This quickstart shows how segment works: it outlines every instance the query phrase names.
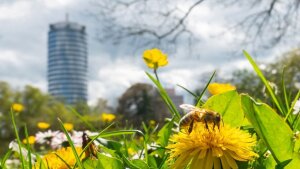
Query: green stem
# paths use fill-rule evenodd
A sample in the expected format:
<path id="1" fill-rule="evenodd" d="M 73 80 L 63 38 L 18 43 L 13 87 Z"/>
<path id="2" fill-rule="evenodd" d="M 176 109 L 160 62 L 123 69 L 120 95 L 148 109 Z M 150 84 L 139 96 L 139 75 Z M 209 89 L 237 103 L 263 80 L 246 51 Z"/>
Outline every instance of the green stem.
<path id="1" fill-rule="evenodd" d="M 158 82 L 160 82 L 159 79 L 157 72 L 157 68 L 155 68 L 154 71 L 155 76 Z"/>

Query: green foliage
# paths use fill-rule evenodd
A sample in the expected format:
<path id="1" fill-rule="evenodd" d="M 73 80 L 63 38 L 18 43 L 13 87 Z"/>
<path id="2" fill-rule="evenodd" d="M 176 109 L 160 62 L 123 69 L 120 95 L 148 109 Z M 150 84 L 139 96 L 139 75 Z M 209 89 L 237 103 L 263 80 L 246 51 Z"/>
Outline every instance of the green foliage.
<path id="1" fill-rule="evenodd" d="M 11 113 L 12 126 L 9 125 L 14 133 L 19 146 L 18 156 L 20 159 L 22 168 L 32 167 L 31 160 L 31 154 L 36 153 L 34 148 L 28 144 L 24 146 L 21 141 L 20 131 L 24 130 L 27 141 L 28 143 L 28 135 L 35 130 L 34 126 L 36 122 L 46 117 L 52 125 L 58 124 L 65 134 L 76 160 L 76 166 L 71 166 L 65 162 L 69 168 L 85 168 L 89 169 L 96 168 L 111 169 L 115 168 L 152 169 L 162 169 L 169 168 L 169 164 L 173 159 L 169 159 L 169 154 L 168 147 L 172 134 L 179 132 L 177 123 L 181 117 L 176 107 L 166 91 L 158 79 L 157 71 L 155 70 L 153 75 L 146 73 L 149 78 L 155 85 L 163 101 L 171 113 L 171 119 L 165 119 L 161 129 L 157 125 L 149 124 L 142 122 L 142 130 L 137 130 L 130 127 L 116 127 L 118 123 L 112 123 L 102 130 L 100 129 L 96 136 L 91 136 L 88 143 L 83 147 L 83 151 L 78 155 L 75 146 L 68 132 L 65 128 L 62 121 L 71 122 L 77 124 L 83 124 L 92 131 L 98 130 L 88 117 L 92 118 L 95 116 L 86 116 L 90 112 L 90 108 L 83 104 L 79 104 L 75 109 L 71 108 L 66 108 L 63 103 L 56 101 L 52 98 L 31 87 L 27 87 L 24 92 L 18 92 L 14 93 L 5 83 L 0 83 L 0 100 L 1 110 L 8 110 L 12 103 L 19 102 L 25 104 L 25 111 L 18 114 Z M 283 73 L 280 82 L 282 88 L 280 93 L 276 92 L 269 82 L 268 73 L 262 71 L 248 53 L 244 52 L 245 56 L 249 61 L 258 76 L 255 78 L 261 80 L 260 85 L 265 86 L 269 96 L 263 96 L 257 101 L 251 97 L 253 93 L 245 94 L 239 94 L 238 91 L 234 90 L 211 96 L 206 100 L 202 98 L 203 94 L 215 75 L 215 71 L 199 95 L 179 85 L 181 87 L 189 93 L 194 96 L 197 101 L 196 106 L 215 111 L 221 114 L 224 123 L 236 128 L 249 131 L 257 141 L 255 152 L 260 156 L 252 161 L 237 162 L 239 168 L 243 169 L 252 168 L 269 169 L 273 168 L 280 169 L 298 169 L 300 165 L 300 137 L 298 132 L 299 128 L 299 116 L 292 113 L 294 106 L 300 95 L 299 91 L 297 95 L 288 83 L 290 78 Z M 147 111 L 151 108 L 151 96 L 144 90 L 139 91 L 143 91 L 137 96 L 143 100 L 137 110 L 140 112 Z M 99 142 L 98 150 L 95 157 L 86 157 L 82 160 L 82 156 L 91 151 L 89 146 L 94 146 Z M 5 169 L 5 162 L 12 154 L 11 149 L 1 160 L 0 167 Z M 27 153 L 28 159 L 23 156 L 21 149 L 28 149 Z M 103 110 L 103 103 L 93 110 L 98 111 Z M 28 134 L 26 125 L 29 121 L 32 124 L 28 126 Z M 266 105 L 263 97 L 268 97 Z M 8 120 L 2 117 L 1 120 L 5 122 Z M 39 156 L 37 162 L 43 161 Z M 38 119 L 31 118 L 34 114 Z M 125 97 L 124 104 L 129 97 Z M 62 119 L 54 122 L 58 117 Z M 286 69 L 286 72 L 291 72 L 291 70 Z M 136 94 L 133 90 L 130 94 Z M 146 86 L 139 86 L 143 89 Z M 58 157 L 63 161 L 63 157 Z M 78 112 L 80 110 L 85 113 Z M 97 115 L 94 111 L 93 115 Z"/>

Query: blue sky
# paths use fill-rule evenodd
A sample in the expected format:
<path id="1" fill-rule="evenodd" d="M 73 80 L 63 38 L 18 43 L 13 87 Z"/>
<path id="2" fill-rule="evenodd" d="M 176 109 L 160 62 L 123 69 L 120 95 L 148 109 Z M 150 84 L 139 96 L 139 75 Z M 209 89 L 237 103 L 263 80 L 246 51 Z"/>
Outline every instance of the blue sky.
<path id="1" fill-rule="evenodd" d="M 151 71 L 144 64 L 142 58 L 142 49 L 136 51 L 130 44 L 121 44 L 114 46 L 110 43 L 102 43 L 96 40 L 97 25 L 92 17 L 86 12 L 92 9 L 90 1 L 86 0 L 22 0 L 16 1 L 2 0 L 0 3 L 0 61 L 1 65 L 0 70 L 0 80 L 9 82 L 15 88 L 20 89 L 27 84 L 35 86 L 46 92 L 47 90 L 47 34 L 49 24 L 65 20 L 65 14 L 69 12 L 70 20 L 87 26 L 89 50 L 89 103 L 94 103 L 99 97 L 108 99 L 111 105 L 115 104 L 117 97 L 121 95 L 128 87 L 137 82 L 150 82 L 145 75 L 145 71 Z M 176 51 L 163 51 L 169 54 L 169 65 L 159 70 L 162 81 L 168 87 L 175 87 L 176 84 L 180 84 L 192 90 L 201 84 L 199 78 L 204 73 L 210 73 L 214 70 L 217 70 L 219 75 L 227 77 L 233 69 L 240 68 L 251 68 L 242 55 L 242 49 L 246 48 L 235 40 L 245 36 L 242 32 L 228 32 L 226 27 L 234 18 L 227 19 L 235 12 L 239 12 L 237 8 L 229 10 L 221 10 L 207 3 L 203 3 L 194 11 L 190 15 L 187 22 L 188 27 L 194 32 L 194 36 L 199 39 L 193 46 L 192 53 L 187 51 L 187 46 L 181 43 Z M 297 47 L 294 45 L 285 44 L 271 50 L 260 50 L 255 57 L 260 61 L 269 61 L 290 49 Z M 186 4 L 184 3 L 179 6 L 182 10 L 186 10 Z M 181 94 L 185 92 L 176 87 L 176 91 Z M 217 36 L 225 32 L 225 35 Z M 252 49 L 248 52 L 252 53 Z"/>

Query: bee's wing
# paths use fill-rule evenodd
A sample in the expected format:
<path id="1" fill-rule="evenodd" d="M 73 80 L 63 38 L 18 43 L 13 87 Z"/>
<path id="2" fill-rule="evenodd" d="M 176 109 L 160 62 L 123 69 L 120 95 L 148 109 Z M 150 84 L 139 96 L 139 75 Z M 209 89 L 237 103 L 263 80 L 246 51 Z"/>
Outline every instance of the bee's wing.
<path id="1" fill-rule="evenodd" d="M 200 109 L 192 105 L 188 104 L 181 104 L 179 107 L 186 111 L 192 111 L 196 109 L 196 110 Z"/>

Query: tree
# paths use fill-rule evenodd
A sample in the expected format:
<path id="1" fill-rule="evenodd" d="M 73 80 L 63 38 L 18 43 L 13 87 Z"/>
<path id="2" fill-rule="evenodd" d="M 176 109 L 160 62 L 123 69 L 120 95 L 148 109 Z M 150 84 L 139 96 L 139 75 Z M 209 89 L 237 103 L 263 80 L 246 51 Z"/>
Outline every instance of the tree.
<path id="1" fill-rule="evenodd" d="M 190 18 L 192 13 L 199 9 L 198 7 L 204 3 L 209 3 L 209 7 L 219 7 L 219 9 L 227 8 L 234 9 L 239 8 L 238 14 L 232 13 L 236 19 L 234 23 L 227 25 L 230 31 L 234 31 L 241 30 L 245 33 L 243 42 L 249 44 L 272 47 L 276 44 L 284 40 L 290 36 L 295 36 L 295 32 L 298 32 L 298 26 L 297 28 L 299 7 L 300 1 L 296 0 L 285 1 L 271 0 L 267 1 L 255 0 L 242 1 L 234 0 L 215 0 L 214 2 L 205 0 L 193 0 L 189 1 L 175 0 L 118 0 L 114 1 L 106 0 L 92 2 L 92 9 L 90 13 L 98 24 L 99 33 L 97 35 L 100 41 L 119 43 L 127 39 L 139 47 L 150 47 L 157 46 L 161 44 L 175 44 L 183 41 L 184 43 L 193 41 L 195 39 L 194 34 L 189 25 Z"/>
<path id="2" fill-rule="evenodd" d="M 166 117 L 170 117 L 170 114 L 168 110 L 163 101 L 156 90 L 152 85 L 143 83 L 136 83 L 126 90 L 123 94 L 119 99 L 119 103 L 117 109 L 117 113 L 123 116 L 123 121 L 133 125 L 139 128 L 143 121 L 147 123 L 150 120 L 154 120 L 158 122 L 163 122 Z"/>

